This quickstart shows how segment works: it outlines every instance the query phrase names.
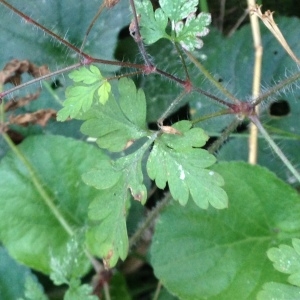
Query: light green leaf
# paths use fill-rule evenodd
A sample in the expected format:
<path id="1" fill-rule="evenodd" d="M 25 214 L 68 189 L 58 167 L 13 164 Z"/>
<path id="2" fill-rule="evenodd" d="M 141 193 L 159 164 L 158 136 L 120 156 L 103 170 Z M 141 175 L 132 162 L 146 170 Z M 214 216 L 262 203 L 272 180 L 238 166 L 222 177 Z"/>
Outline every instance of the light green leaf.
<path id="1" fill-rule="evenodd" d="M 267 283 L 263 286 L 263 290 L 259 292 L 256 299 L 259 300 L 280 300 L 299 299 L 300 297 L 300 288 L 285 284 L 280 283 L 270 282 L 271 283 Z"/>
<path id="2" fill-rule="evenodd" d="M 25 284 L 25 298 L 19 299 L 17 300 L 47 300 L 48 298 L 44 293 L 42 286 L 35 280 L 31 277 L 28 276 L 26 279 Z"/>
<path id="3" fill-rule="evenodd" d="M 204 13 L 202 12 L 197 16 L 194 14 L 189 15 L 185 21 L 185 22 L 180 21 L 175 24 L 176 39 L 175 40 L 181 44 L 183 48 L 189 51 L 193 51 L 195 48 L 198 49 L 202 48 L 204 42 L 199 38 L 206 35 L 209 33 L 207 26 L 209 26 L 211 22 L 211 15 L 208 13 Z"/>
<path id="4" fill-rule="evenodd" d="M 58 285 L 65 284 L 70 284 L 71 280 L 80 278 L 80 277 L 83 272 L 83 270 L 87 270 L 88 265 L 87 262 L 87 258 L 84 251 L 84 239 L 79 235 L 76 237 L 72 237 L 72 239 L 68 242 L 66 246 L 64 255 L 59 257 L 51 256 L 50 266 L 51 272 L 50 277 L 54 283 L 54 284 Z"/>
<path id="5" fill-rule="evenodd" d="M 82 182 L 81 177 L 83 173 L 96 166 L 97 162 L 104 159 L 105 155 L 93 146 L 82 142 L 59 136 L 33 136 L 26 139 L 17 149 L 24 155 L 33 168 L 39 183 L 38 187 L 44 190 L 52 206 L 51 208 L 46 204 L 45 199 L 35 185 L 33 175 L 18 157 L 11 152 L 2 159 L 0 165 L 0 188 L 1 192 L 0 203 L 0 239 L 13 257 L 20 262 L 32 268 L 48 274 L 50 270 L 50 255 L 58 258 L 64 256 L 66 245 L 71 238 L 62 224 L 54 215 L 54 211 L 60 214 L 61 218 L 75 231 L 86 227 L 87 221 L 88 206 L 95 196 L 99 195 L 99 191 L 90 188 Z"/>
<path id="6" fill-rule="evenodd" d="M 111 91 L 111 87 L 110 83 L 107 80 L 103 82 L 103 83 L 98 90 L 99 101 L 101 104 L 105 104 L 109 98 L 109 95 Z"/>
<path id="7" fill-rule="evenodd" d="M 249 165 L 245 163 L 221 163 L 214 166 L 213 170 L 221 174 L 225 181 L 224 188 L 229 198 L 229 209 L 221 210 L 210 208 L 206 211 L 200 209 L 191 201 L 183 208 L 175 202 L 165 208 L 156 226 L 151 251 L 151 260 L 155 274 L 166 288 L 181 299 L 190 300 L 212 299 L 216 300 L 239 299 L 255 299 L 257 294 L 266 282 L 275 281 L 281 283 L 285 281 L 285 275 L 275 270 L 265 254 L 272 244 L 279 244 L 293 236 L 299 236 L 300 230 L 300 198 L 297 192 L 278 178 L 272 173 L 262 167 Z"/>
<path id="8" fill-rule="evenodd" d="M 197 205 L 204 209 L 208 208 L 209 203 L 216 208 L 221 209 L 227 207 L 227 195 L 221 187 L 224 183 L 222 177 L 214 171 L 205 169 L 215 163 L 215 157 L 203 149 L 195 148 L 203 145 L 208 138 L 202 129 L 196 128 L 190 129 L 191 125 L 185 126 L 189 123 L 186 121 L 176 123 L 173 127 L 177 130 L 179 130 L 179 134 L 164 134 L 156 140 L 147 163 L 147 171 L 150 178 L 154 180 L 159 188 L 164 189 L 167 182 L 169 186 L 172 197 L 183 205 L 187 203 L 190 195 Z"/>
<path id="9" fill-rule="evenodd" d="M 288 279 L 288 282 L 294 285 L 300 286 L 300 260 L 299 247 L 300 239 L 292 239 L 293 247 L 283 244 L 282 244 L 277 248 L 274 247 L 268 250 L 267 254 L 270 260 L 273 262 L 274 268 L 283 273 L 291 274 Z M 298 247 L 296 252 L 295 246 Z"/>
<path id="10" fill-rule="evenodd" d="M 108 102 L 104 105 L 95 105 L 86 113 L 82 116 L 82 120 L 86 120 L 81 127 L 81 131 L 85 134 L 95 138 L 97 138 L 97 144 L 102 148 L 112 151 L 121 151 L 135 140 L 148 135 L 146 123 L 146 103 L 145 96 L 142 90 L 137 90 L 132 80 L 125 78 L 121 78 L 118 83 L 118 88 L 120 96 L 121 97 L 117 100 L 111 93 Z"/>
<path id="11" fill-rule="evenodd" d="M 90 70 L 84 67 L 69 74 L 69 77 L 77 84 L 70 86 L 66 89 L 66 99 L 63 104 L 64 108 L 58 112 L 57 117 L 57 121 L 62 121 L 66 120 L 69 115 L 73 119 L 78 116 L 80 112 L 85 112 L 90 109 L 94 100 L 96 91 L 98 91 L 99 101 L 101 104 L 105 104 L 109 97 L 109 94 L 111 90 L 111 86 L 107 80 L 103 78 L 98 68 L 94 66 L 90 66 Z"/>

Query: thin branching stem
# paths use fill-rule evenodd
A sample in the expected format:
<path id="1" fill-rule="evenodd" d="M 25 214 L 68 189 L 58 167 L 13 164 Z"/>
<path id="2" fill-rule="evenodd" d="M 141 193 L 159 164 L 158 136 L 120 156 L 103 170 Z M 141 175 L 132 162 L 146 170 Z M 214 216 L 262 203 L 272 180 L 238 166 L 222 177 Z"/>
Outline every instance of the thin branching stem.
<path id="1" fill-rule="evenodd" d="M 282 81 L 276 85 L 272 87 L 267 91 L 263 93 L 255 99 L 254 98 L 253 105 L 257 105 L 261 103 L 261 102 L 265 100 L 269 97 L 273 95 L 294 83 L 298 80 L 300 79 L 300 72 L 298 72 L 296 73 L 290 77 Z"/>
<path id="2" fill-rule="evenodd" d="M 225 109 L 223 110 L 222 110 L 206 115 L 203 116 L 196 119 L 192 120 L 192 124 L 196 124 L 204 121 L 209 119 L 221 116 L 232 113 L 229 111 L 231 110 Z"/>
<path id="3" fill-rule="evenodd" d="M 129 240 L 129 248 L 131 249 L 141 238 L 144 232 L 150 227 L 153 222 L 158 216 L 160 212 L 164 209 L 171 199 L 171 195 L 169 192 L 156 206 L 155 208 L 151 210 L 146 218 L 142 224 L 137 230 L 131 237 Z"/>
<path id="4" fill-rule="evenodd" d="M 212 154 L 219 150 L 219 149 L 227 139 L 232 132 L 236 129 L 241 122 L 242 121 L 237 118 L 233 120 L 222 133 L 218 139 L 207 149 Z"/>
<path id="5" fill-rule="evenodd" d="M 258 128 L 260 132 L 272 148 L 274 151 L 286 166 L 293 175 L 297 180 L 300 184 L 300 175 L 298 171 L 296 169 L 291 163 L 282 151 L 273 140 L 268 133 L 264 128 L 259 120 L 256 115 L 252 115 L 254 116 L 249 116 L 249 118 Z"/>
<path id="6" fill-rule="evenodd" d="M 174 43 L 175 47 L 181 61 L 182 65 L 183 66 L 187 81 L 188 80 L 190 80 L 189 72 L 188 71 L 184 56 L 183 55 L 181 48 L 179 47 L 177 43 Z"/>
<path id="7" fill-rule="evenodd" d="M 191 52 L 185 50 L 186 55 L 189 57 L 189 58 L 195 65 L 204 75 L 213 85 L 227 97 L 233 101 L 233 103 L 239 104 L 241 102 L 225 88 L 224 89 L 223 85 L 218 82 L 203 65 L 197 59 Z"/>
<path id="8" fill-rule="evenodd" d="M 149 57 L 146 50 L 140 33 L 139 24 L 138 18 L 135 5 L 134 2 L 134 0 L 130 0 L 130 5 L 132 10 L 134 26 L 134 39 L 139 47 L 140 53 L 141 54 L 146 65 L 151 67 L 153 65 L 149 59 Z"/>
<path id="9" fill-rule="evenodd" d="M 164 121 L 174 110 L 184 97 L 185 95 L 186 97 L 187 93 L 184 89 L 176 98 L 168 107 L 160 117 L 158 120 L 158 124 L 162 125 Z"/>
<path id="10" fill-rule="evenodd" d="M 84 47 L 88 36 L 95 23 L 105 7 L 105 2 L 103 2 L 99 8 L 96 14 L 92 20 L 86 32 L 82 43 L 80 49 L 80 53 L 82 53 Z"/>
<path id="11" fill-rule="evenodd" d="M 52 77 L 63 73 L 68 72 L 82 66 L 82 63 L 78 63 L 74 64 L 65 68 L 46 74 L 37 78 L 35 78 L 22 84 L 15 86 L 15 87 L 8 90 L 4 91 L 0 93 L 0 99 L 1 99 L 7 95 L 30 85 L 41 81 Z"/>

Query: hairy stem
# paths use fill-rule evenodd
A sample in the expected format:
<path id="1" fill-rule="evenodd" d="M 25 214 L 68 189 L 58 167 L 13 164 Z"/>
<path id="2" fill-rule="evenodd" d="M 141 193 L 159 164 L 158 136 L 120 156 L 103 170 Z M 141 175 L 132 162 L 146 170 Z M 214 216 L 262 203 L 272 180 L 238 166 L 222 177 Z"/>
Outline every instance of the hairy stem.
<path id="1" fill-rule="evenodd" d="M 282 151 L 273 140 L 264 128 L 260 122 L 256 115 L 252 115 L 254 116 L 249 116 L 249 118 L 258 128 L 260 132 L 272 148 L 274 151 L 286 166 L 293 175 L 298 181 L 300 184 L 300 175 L 299 173 L 284 154 Z"/>
<path id="2" fill-rule="evenodd" d="M 209 119 L 216 117 L 221 116 L 232 113 L 229 111 L 231 110 L 225 109 L 223 110 L 219 110 L 221 111 L 216 112 L 200 117 L 196 119 L 192 120 L 192 124 L 196 124 L 198 123 L 206 120 Z"/>
<path id="3" fill-rule="evenodd" d="M 196 58 L 193 54 L 188 51 L 184 50 L 186 54 L 189 58 L 195 65 L 204 75 L 213 85 L 227 97 L 233 101 L 234 103 L 239 104 L 240 102 L 240 100 L 239 100 L 230 93 L 227 89 L 223 87 L 223 85 L 218 82 L 209 72 Z"/>
<path id="4" fill-rule="evenodd" d="M 105 7 L 105 2 L 103 2 L 99 8 L 96 14 L 92 20 L 86 32 L 82 43 L 80 49 L 80 53 L 82 53 L 84 46 L 86 42 L 88 36 L 90 32 L 96 21 L 102 12 Z"/>
<path id="5" fill-rule="evenodd" d="M 207 149 L 208 151 L 209 152 L 213 154 L 214 153 L 218 150 L 227 139 L 232 132 L 236 129 L 239 124 L 242 121 L 236 118 L 234 121 L 232 121 L 222 133 L 220 137 Z"/>
<path id="6" fill-rule="evenodd" d="M 49 78 L 53 76 L 54 76 L 70 71 L 79 67 L 82 66 L 82 63 L 76 63 L 76 64 L 69 66 L 60 70 L 38 77 L 19 85 L 15 87 L 0 93 L 0 99 L 1 99 L 7 95 L 16 91 L 20 89 L 35 83 Z"/>
<path id="7" fill-rule="evenodd" d="M 178 104 L 184 97 L 187 93 L 184 89 L 176 98 L 168 107 L 158 120 L 158 124 L 162 125 L 164 120 L 170 115 Z"/>
<path id="8" fill-rule="evenodd" d="M 296 73 L 290 77 L 282 81 L 268 90 L 268 91 L 262 94 L 255 99 L 254 98 L 253 105 L 257 105 L 268 98 L 269 97 L 275 94 L 281 90 L 296 82 L 296 81 L 300 79 L 300 72 Z"/>
<path id="9" fill-rule="evenodd" d="M 145 230 L 149 228 L 153 222 L 158 216 L 160 212 L 164 209 L 169 202 L 171 198 L 171 194 L 169 192 L 164 198 L 163 200 L 159 202 L 153 210 L 151 210 L 147 217 L 144 221 L 143 223 L 133 235 L 129 240 L 129 248 L 132 248 L 141 238 Z"/>

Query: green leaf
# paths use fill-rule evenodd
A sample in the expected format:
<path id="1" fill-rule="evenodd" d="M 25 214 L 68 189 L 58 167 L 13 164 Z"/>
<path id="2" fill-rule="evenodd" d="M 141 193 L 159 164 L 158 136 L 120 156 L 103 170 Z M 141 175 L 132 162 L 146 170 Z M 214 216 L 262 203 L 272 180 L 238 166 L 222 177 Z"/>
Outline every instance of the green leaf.
<path id="1" fill-rule="evenodd" d="M 107 80 L 103 78 L 98 68 L 92 65 L 89 70 L 84 67 L 69 74 L 69 77 L 77 84 L 70 86 L 66 89 L 66 99 L 63 104 L 64 108 L 59 111 L 57 115 L 57 121 L 65 121 L 69 117 L 74 118 L 78 116 L 81 111 L 85 112 L 91 108 L 95 95 L 96 91 L 98 91 L 99 101 L 101 104 L 105 104 L 109 97 L 109 94 L 111 90 L 111 87 Z"/>
<path id="2" fill-rule="evenodd" d="M 197 18 L 195 14 L 190 14 L 185 21 L 186 22 L 181 21 L 175 24 L 176 39 L 175 40 L 181 44 L 183 48 L 189 51 L 193 51 L 195 48 L 200 49 L 203 45 L 203 41 L 199 38 L 206 35 L 210 32 L 207 27 L 211 22 L 211 14 L 202 12 L 197 15 Z"/>
<path id="3" fill-rule="evenodd" d="M 221 187 L 224 183 L 222 177 L 214 171 L 207 170 L 206 168 L 214 164 L 215 160 L 214 156 L 210 154 L 206 150 L 197 148 L 204 145 L 208 137 L 201 128 L 191 128 L 191 123 L 187 121 L 180 121 L 173 126 L 180 134 L 164 134 L 156 140 L 153 148 L 150 154 L 147 164 L 147 171 L 150 178 L 154 180 L 159 188 L 164 189 L 168 183 L 172 197 L 183 205 L 187 203 L 190 195 L 197 205 L 204 209 L 208 208 L 209 203 L 216 208 L 221 209 L 227 207 L 227 195 Z"/>
<path id="4" fill-rule="evenodd" d="M 89 205 L 92 200 L 99 192 L 85 185 L 81 179 L 81 175 L 97 165 L 97 161 L 103 160 L 105 155 L 93 146 L 82 142 L 59 136 L 52 136 L 35 136 L 27 138 L 18 148 L 22 154 L 33 168 L 36 179 L 40 184 L 36 185 L 33 174 L 15 154 L 10 151 L 0 162 L 0 175 L 2 179 L 0 183 L 1 196 L 0 201 L 0 239 L 8 250 L 12 257 L 27 266 L 48 274 L 50 270 L 50 256 L 58 257 L 64 257 L 66 245 L 71 238 L 62 224 L 55 216 L 53 212 L 59 213 L 61 218 L 75 231 L 85 228 L 88 220 L 87 214 Z M 41 188 L 48 195 L 51 208 L 46 204 L 44 197 L 41 193 Z"/>
<path id="5" fill-rule="evenodd" d="M 229 198 L 229 209 L 221 210 L 210 208 L 206 211 L 200 209 L 190 201 L 184 208 L 174 202 L 164 209 L 160 218 L 156 224 L 155 232 L 151 249 L 151 260 L 156 276 L 170 292 L 185 300 L 196 299 L 254 299 L 264 283 L 274 281 L 281 283 L 285 281 L 285 275 L 275 270 L 265 254 L 271 245 L 276 245 L 288 240 L 293 236 L 299 236 L 300 230 L 300 198 L 297 192 L 278 178 L 272 173 L 262 167 L 249 165 L 245 163 L 220 163 L 212 169 L 222 175 L 226 183 L 224 188 Z"/>
<path id="6" fill-rule="evenodd" d="M 97 144 L 102 148 L 112 151 L 121 151 L 135 140 L 148 135 L 146 123 L 146 101 L 144 93 L 142 90 L 137 90 L 132 80 L 125 78 L 121 78 L 118 83 L 119 97 L 118 102 L 113 94 L 110 94 L 110 98 L 106 104 L 107 105 L 95 105 L 86 113 L 81 117 L 85 121 L 80 130 L 85 134 L 92 137 L 97 138 Z"/>
<path id="7" fill-rule="evenodd" d="M 154 13 L 151 1 L 135 1 L 137 11 L 140 17 L 141 34 L 146 44 L 152 44 L 162 38 L 166 38 L 178 42 L 186 49 L 190 51 L 194 50 L 196 48 L 200 49 L 204 43 L 198 38 L 208 34 L 207 26 L 211 23 L 211 16 L 207 13 L 200 13 L 196 18 L 196 13 L 198 5 L 198 0 L 190 0 L 192 1 L 180 0 L 171 1 L 165 0 L 159 0 L 160 6 Z M 166 30 L 169 18 L 172 24 L 171 28 L 172 32 L 171 35 L 167 34 Z"/>
<path id="8" fill-rule="evenodd" d="M 70 288 L 67 291 L 64 297 L 64 300 L 98 300 L 99 298 L 95 295 L 91 295 L 93 291 L 92 287 L 86 284 L 81 285 L 80 286 L 79 281 L 72 281 L 71 284 Z"/>
<path id="9" fill-rule="evenodd" d="M 115 161 L 101 161 L 99 167 L 88 172 L 83 175 L 83 179 L 85 183 L 101 190 L 101 194 L 95 198 L 89 207 L 89 217 L 93 222 L 93 226 L 87 231 L 87 243 L 92 253 L 104 259 L 105 263 L 108 267 L 113 267 L 117 262 L 120 257 L 123 261 L 126 257 L 128 252 L 128 237 L 126 225 L 126 218 L 130 196 L 129 191 L 134 199 L 140 201 L 143 205 L 147 198 L 147 190 L 143 180 L 143 174 L 141 164 L 145 151 L 149 148 L 156 135 L 146 142 L 135 152 L 126 156 L 120 158 Z"/>
<path id="10" fill-rule="evenodd" d="M 24 300 L 43 300 L 47 300 L 48 298 L 44 293 L 42 286 L 35 280 L 31 277 L 27 277 L 26 279 L 25 286 L 25 296 Z M 23 299 L 24 298 L 20 299 L 18 300 L 23 300 Z"/>
<path id="11" fill-rule="evenodd" d="M 115 266 L 115 265 L 120 257 L 123 261 L 126 257 L 128 252 L 128 238 L 126 226 L 126 219 L 127 203 L 129 200 L 129 194 L 126 188 L 122 184 L 121 180 L 112 187 L 101 192 L 101 195 L 95 198 L 89 207 L 89 217 L 93 222 L 93 226 L 87 230 L 87 244 L 92 254 L 96 255 L 102 258 L 108 268 Z"/>
<path id="12" fill-rule="evenodd" d="M 168 23 L 168 19 L 164 12 L 159 8 L 154 13 L 152 5 L 150 1 L 139 1 L 135 0 L 135 4 L 137 12 L 141 17 L 140 18 L 141 34 L 143 39 L 145 43 L 149 44 L 153 44 L 158 40 L 162 38 L 169 38 L 168 34 L 165 32 Z"/>
<path id="13" fill-rule="evenodd" d="M 14 300 L 24 295 L 24 286 L 26 281 L 28 277 L 34 277 L 29 268 L 19 264 L 9 256 L 5 248 L 0 245 L 0 291 L 1 299 L 10 300 Z"/>
<path id="14" fill-rule="evenodd" d="M 299 249 L 300 245 L 300 239 L 292 239 L 293 247 L 286 245 L 282 244 L 277 248 L 274 247 L 268 250 L 267 254 L 270 260 L 273 262 L 274 268 L 283 273 L 291 274 L 288 279 L 288 282 L 293 285 L 300 286 L 300 253 Z"/>
<path id="15" fill-rule="evenodd" d="M 87 269 L 87 261 L 86 256 L 84 250 L 84 239 L 80 236 L 74 237 L 67 243 L 64 255 L 59 257 L 52 256 L 50 262 L 51 272 L 50 277 L 53 282 L 57 285 L 66 284 L 70 284 L 71 280 L 80 278 L 82 271 Z"/>
<path id="16" fill-rule="evenodd" d="M 299 299 L 300 295 L 300 288 L 289 285 L 279 283 L 271 282 L 267 283 L 263 286 L 263 290 L 259 292 L 256 299 L 261 300 L 282 300 L 295 299 Z"/>
<path id="17" fill-rule="evenodd" d="M 129 300 L 133 299 L 131 297 L 127 286 L 125 276 L 120 273 L 115 273 L 111 279 L 109 283 L 110 295 L 112 300 L 118 300 L 120 299 L 125 300 Z"/>

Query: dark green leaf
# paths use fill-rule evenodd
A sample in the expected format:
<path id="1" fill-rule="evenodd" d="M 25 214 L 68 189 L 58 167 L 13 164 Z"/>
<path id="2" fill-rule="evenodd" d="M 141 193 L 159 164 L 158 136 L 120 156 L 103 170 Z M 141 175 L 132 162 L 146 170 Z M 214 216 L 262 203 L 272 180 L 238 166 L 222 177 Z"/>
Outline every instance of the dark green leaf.
<path id="1" fill-rule="evenodd" d="M 225 181 L 224 188 L 229 198 L 229 208 L 224 210 L 217 210 L 210 208 L 205 212 L 189 201 L 186 207 L 181 207 L 175 202 L 165 209 L 157 224 L 151 250 L 151 259 L 155 273 L 165 287 L 180 298 L 187 300 L 192 299 L 254 299 L 264 283 L 271 281 L 284 282 L 284 275 L 275 270 L 265 254 L 271 244 L 278 244 L 292 236 L 300 235 L 300 198 L 297 192 L 264 168 L 248 165 L 244 163 L 224 163 L 216 165 L 213 169 L 222 175 Z"/>
<path id="2" fill-rule="evenodd" d="M 42 287 L 41 286 L 38 282 L 31 277 L 27 277 L 26 279 L 25 286 L 25 296 L 24 300 L 47 300 L 48 298 L 45 294 Z M 19 300 L 23 300 L 23 298 L 21 299 L 17 299 Z"/>
<path id="3" fill-rule="evenodd" d="M 15 300 L 24 295 L 24 286 L 27 278 L 32 276 L 30 269 L 26 267 L 19 264 L 10 257 L 5 249 L 1 245 L 0 250 L 0 291 L 1 299 L 10 300 Z"/>

